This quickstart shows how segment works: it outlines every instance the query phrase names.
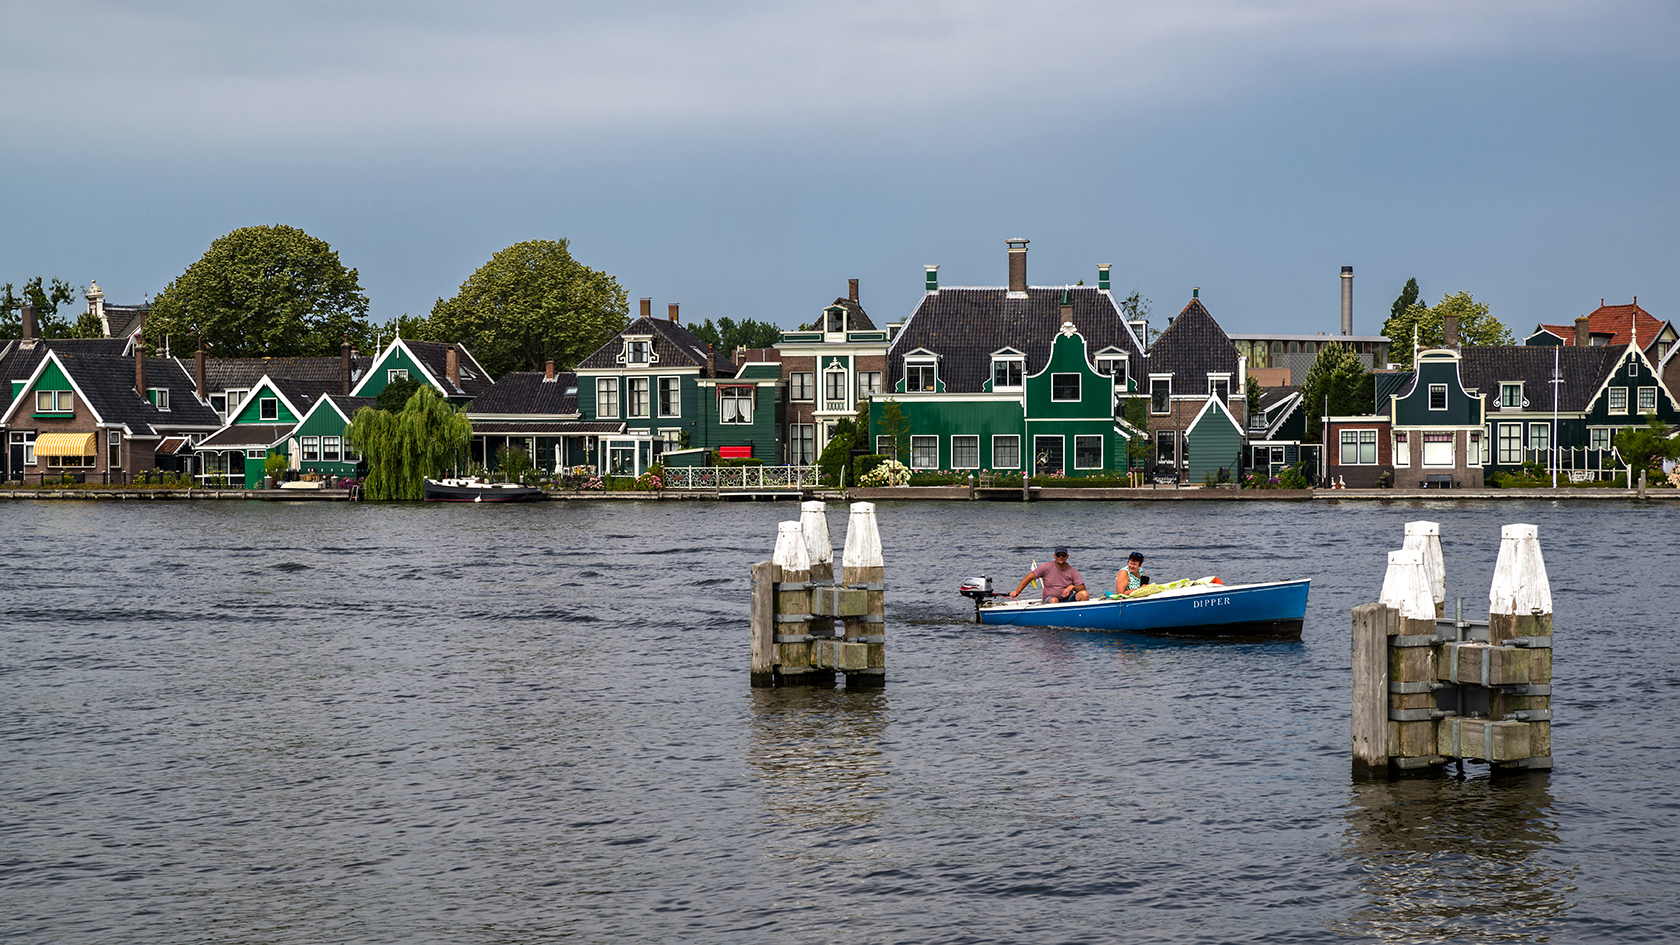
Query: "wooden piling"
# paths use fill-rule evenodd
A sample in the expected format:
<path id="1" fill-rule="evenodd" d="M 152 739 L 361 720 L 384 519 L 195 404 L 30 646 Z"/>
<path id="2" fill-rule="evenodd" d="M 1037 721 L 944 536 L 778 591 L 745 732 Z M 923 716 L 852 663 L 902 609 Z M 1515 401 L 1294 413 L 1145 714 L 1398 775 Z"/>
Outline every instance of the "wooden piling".
<path id="1" fill-rule="evenodd" d="M 1439 524 L 1435 522 L 1418 521 L 1405 524 L 1405 540 L 1401 549 L 1418 551 L 1422 556 L 1424 569 L 1434 606 L 1436 618 L 1445 617 L 1445 585 L 1444 562 L 1439 535 Z"/>
<path id="2" fill-rule="evenodd" d="M 846 673 L 847 688 L 883 685 L 885 676 L 884 567 L 874 503 L 852 503 L 842 561 L 842 576 L 846 586 L 865 590 L 865 605 L 863 614 L 843 617 L 845 642 L 866 644 L 864 667 Z"/>
<path id="3" fill-rule="evenodd" d="M 775 680 L 775 616 L 774 599 L 777 568 L 771 561 L 760 561 L 751 566 L 751 595 L 750 618 L 751 650 L 750 678 L 752 687 L 773 687 Z"/>
<path id="4" fill-rule="evenodd" d="M 1529 727 L 1528 754 L 1519 758 L 1486 759 L 1516 762 L 1518 767 L 1551 768 L 1550 717 L 1553 615 L 1549 583 L 1539 543 L 1537 525 L 1513 524 L 1502 527 L 1501 545 L 1489 594 L 1489 644 L 1500 647 L 1519 647 L 1526 652 L 1527 681 L 1514 680 L 1490 693 L 1488 717 L 1520 723 Z"/>
<path id="5" fill-rule="evenodd" d="M 1352 751 L 1356 773 L 1386 775 L 1388 768 L 1388 637 L 1398 623 L 1398 611 L 1386 605 L 1373 603 L 1356 606 L 1352 614 L 1352 672 L 1353 676 Z"/>
<path id="6" fill-rule="evenodd" d="M 778 568 L 776 602 L 776 669 L 783 683 L 813 683 L 821 681 L 821 672 L 809 679 L 799 678 L 813 674 L 810 593 L 811 568 L 801 522 L 785 521 L 779 524 L 777 542 L 773 561 Z M 832 684 L 832 674 L 827 679 Z"/>
<path id="7" fill-rule="evenodd" d="M 807 548 L 813 592 L 820 585 L 831 584 L 834 578 L 833 557 L 833 547 L 828 528 L 825 503 L 821 501 L 806 501 L 801 504 L 800 527 Z M 815 606 L 814 596 L 810 632 L 815 641 L 835 637 L 835 624 L 832 616 L 823 616 Z"/>
<path id="8" fill-rule="evenodd" d="M 1402 550 L 1389 553 L 1389 564 L 1379 602 L 1396 610 L 1396 618 L 1387 641 L 1388 675 L 1388 753 L 1391 763 L 1405 769 L 1439 762 L 1436 755 L 1435 640 L 1435 605 L 1431 594 L 1422 550 Z"/>

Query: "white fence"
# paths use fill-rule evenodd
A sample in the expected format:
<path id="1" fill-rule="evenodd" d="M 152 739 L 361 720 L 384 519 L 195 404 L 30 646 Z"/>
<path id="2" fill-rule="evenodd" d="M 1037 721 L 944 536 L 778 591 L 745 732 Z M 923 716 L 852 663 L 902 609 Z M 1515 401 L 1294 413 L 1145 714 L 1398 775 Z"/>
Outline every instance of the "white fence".
<path id="1" fill-rule="evenodd" d="M 817 487 L 820 483 L 820 469 L 815 466 L 742 466 L 738 467 L 667 467 L 664 471 L 664 489 L 792 489 Z"/>

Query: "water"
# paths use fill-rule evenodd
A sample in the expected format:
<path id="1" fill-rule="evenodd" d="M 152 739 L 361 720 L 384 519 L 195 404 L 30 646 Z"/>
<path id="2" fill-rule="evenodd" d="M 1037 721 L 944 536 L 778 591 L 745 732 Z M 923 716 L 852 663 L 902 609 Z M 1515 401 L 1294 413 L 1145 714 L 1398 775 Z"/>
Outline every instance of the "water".
<path id="1" fill-rule="evenodd" d="M 512 508 L 240 503 L 6 503 L 0 518 L 10 562 L 0 601 L 0 938 L 30 942 L 979 942 L 1676 941 L 1680 807 L 1673 786 L 1680 685 L 1673 605 L 1675 505 L 1455 501 L 1327 504 L 882 504 L 878 509 L 888 570 L 888 685 L 872 692 L 749 689 L 747 675 L 747 564 L 767 556 L 790 504 L 549 504 Z M 1349 777 L 1348 611 L 1378 591 L 1387 557 L 1412 519 L 1441 521 L 1449 590 L 1482 616 L 1503 523 L 1537 523 L 1554 587 L 1557 636 L 1553 773 L 1490 778 L 1486 768 L 1400 783 L 1356 783 Z M 1199 645 L 1120 635 L 974 626 L 958 580 L 982 572 L 1007 586 L 1062 542 L 1093 585 L 1106 584 L 1135 547 L 1157 579 L 1218 573 L 1231 582 L 1310 576 L 1315 580 L 1303 642 Z M 835 508 L 829 526 L 840 546 L 847 515 Z"/>

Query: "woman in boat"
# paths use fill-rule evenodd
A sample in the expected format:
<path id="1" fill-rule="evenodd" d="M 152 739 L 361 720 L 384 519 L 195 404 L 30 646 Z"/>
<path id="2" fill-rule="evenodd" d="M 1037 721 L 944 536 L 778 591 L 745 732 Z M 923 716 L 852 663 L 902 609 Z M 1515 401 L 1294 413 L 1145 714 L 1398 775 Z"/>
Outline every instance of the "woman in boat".
<path id="1" fill-rule="evenodd" d="M 1122 596 L 1129 596 L 1131 592 L 1150 583 L 1149 576 L 1142 569 L 1144 557 L 1141 553 L 1134 551 L 1129 555 L 1127 567 L 1117 573 L 1115 584 L 1115 592 Z"/>

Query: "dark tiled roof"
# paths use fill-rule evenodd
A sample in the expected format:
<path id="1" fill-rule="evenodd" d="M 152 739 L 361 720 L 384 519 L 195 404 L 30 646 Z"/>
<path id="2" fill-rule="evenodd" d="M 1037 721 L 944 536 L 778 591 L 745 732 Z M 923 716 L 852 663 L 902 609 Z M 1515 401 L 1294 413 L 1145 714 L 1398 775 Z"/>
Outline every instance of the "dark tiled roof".
<path id="1" fill-rule="evenodd" d="M 206 386 L 209 391 L 250 388 L 264 375 L 278 378 L 282 377 L 304 382 L 313 387 L 316 393 L 342 390 L 342 356 L 325 357 L 237 358 L 206 358 Z M 359 379 L 361 369 L 365 367 L 365 359 L 352 359 L 352 387 Z M 194 357 L 189 354 L 182 359 L 190 365 Z"/>
<path id="2" fill-rule="evenodd" d="M 1172 373 L 1174 394 L 1206 392 L 1208 373 L 1226 373 L 1235 381 L 1238 356 L 1235 348 L 1229 338 L 1198 299 L 1193 298 L 1150 347 L 1147 369 L 1148 374 Z"/>
<path id="3" fill-rule="evenodd" d="M 169 389 L 169 411 L 161 411 L 134 391 L 134 359 L 101 355 L 77 355 L 57 352 L 61 361 L 96 412 L 108 423 L 124 423 L 136 435 L 186 427 L 215 429 L 222 422 L 213 409 L 197 401 L 195 383 L 175 360 L 162 358 L 145 358 L 146 387 Z"/>
<path id="4" fill-rule="evenodd" d="M 587 422 L 558 420 L 543 422 L 480 422 L 475 419 L 473 426 L 474 434 L 505 435 L 553 435 L 608 434 L 622 432 L 624 423 L 592 421 Z"/>
<path id="5" fill-rule="evenodd" d="M 469 408 L 469 414 L 474 417 L 495 414 L 523 416 L 577 416 L 579 412 L 577 401 L 577 374 L 569 372 L 556 372 L 554 381 L 545 380 L 544 372 L 509 372 L 473 400 Z"/>
<path id="6" fill-rule="evenodd" d="M 354 419 L 354 414 L 363 407 L 377 408 L 377 399 L 372 397 L 359 397 L 340 394 L 326 394 L 324 398 L 335 404 L 340 412 L 347 418 Z"/>
<path id="7" fill-rule="evenodd" d="M 228 427 L 219 431 L 199 444 L 196 449 L 203 450 L 265 448 L 279 441 L 295 428 L 295 424 L 241 424 Z"/>
<path id="8" fill-rule="evenodd" d="M 455 391 L 445 391 L 448 396 L 475 397 L 487 390 L 493 382 L 487 373 L 461 342 L 455 345 L 459 356 L 460 382 Z M 403 343 L 441 385 L 448 386 L 447 369 L 447 352 L 450 346 L 446 343 L 403 339 Z"/>
<path id="9" fill-rule="evenodd" d="M 124 305 L 104 304 L 103 308 L 110 338 L 124 341 L 143 328 L 149 309 L 149 305 Z"/>
<path id="10" fill-rule="evenodd" d="M 578 371 L 619 369 L 619 358 L 623 351 L 623 337 L 627 335 L 651 335 L 653 339 L 653 352 L 660 365 L 670 367 L 699 367 L 703 374 L 707 358 L 707 344 L 682 326 L 667 319 L 640 317 L 578 364 Z M 732 376 L 736 371 L 736 365 L 726 352 L 718 351 L 716 355 L 716 368 L 718 376 Z"/>
<path id="11" fill-rule="evenodd" d="M 71 354 L 122 357 L 126 344 L 122 339 L 39 339 L 31 348 L 23 348 L 19 339 L 0 341 L 0 382 L 9 398 L 11 381 L 26 380 L 45 357 L 49 350 L 57 350 L 62 356 Z"/>
<path id="12" fill-rule="evenodd" d="M 939 374 L 948 392 L 978 392 L 990 376 L 992 352 L 1011 347 L 1025 354 L 1027 373 L 1038 373 L 1047 365 L 1062 319 L 1060 302 L 1065 291 L 1072 304 L 1071 321 L 1086 340 L 1088 356 L 1093 357 L 1102 349 L 1112 347 L 1130 354 L 1132 375 L 1143 375 L 1143 359 L 1136 340 L 1109 296 L 1094 287 L 1029 287 L 1026 299 L 1010 299 L 1006 288 L 946 288 L 926 295 L 889 347 L 887 389 L 892 391 L 903 376 L 903 355 L 922 348 L 940 355 Z"/>
<path id="13" fill-rule="evenodd" d="M 1524 395 L 1530 402 L 1529 412 L 1548 410 L 1552 408 L 1551 381 L 1555 354 L 1565 382 L 1560 388 L 1557 408 L 1562 411 L 1581 411 L 1626 350 L 1626 345 L 1592 347 L 1524 346 L 1465 347 L 1461 352 L 1460 375 L 1464 388 L 1484 394 L 1490 415 L 1498 411 L 1499 383 L 1523 382 Z"/>

